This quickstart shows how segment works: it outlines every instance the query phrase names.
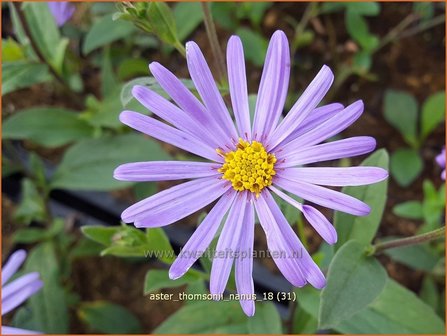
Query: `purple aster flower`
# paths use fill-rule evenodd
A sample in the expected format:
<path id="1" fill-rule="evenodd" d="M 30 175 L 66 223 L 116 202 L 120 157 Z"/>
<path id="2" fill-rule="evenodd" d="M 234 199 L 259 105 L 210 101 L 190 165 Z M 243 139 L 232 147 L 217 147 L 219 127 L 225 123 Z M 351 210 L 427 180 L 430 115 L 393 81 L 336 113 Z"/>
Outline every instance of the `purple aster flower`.
<path id="1" fill-rule="evenodd" d="M 48 2 L 48 5 L 58 27 L 60 27 L 64 25 L 72 16 L 75 10 L 75 6 L 72 3 L 68 2 L 64 2 L 60 1 L 62 2 Z"/>
<path id="2" fill-rule="evenodd" d="M 446 177 L 446 172 L 445 168 L 446 164 L 446 160 L 445 147 L 444 147 L 439 155 L 436 156 L 436 161 L 437 163 L 443 170 L 441 174 L 441 177 L 444 181 Z"/>
<path id="3" fill-rule="evenodd" d="M 144 228 L 161 227 L 175 222 L 219 199 L 186 244 L 170 268 L 169 275 L 172 280 L 183 276 L 210 244 L 228 211 L 217 245 L 210 276 L 210 293 L 218 295 L 224 292 L 234 261 L 237 292 L 248 298 L 240 300 L 243 311 L 251 317 L 256 308 L 251 295 L 255 292 L 252 277 L 255 211 L 266 234 L 268 247 L 277 266 L 290 283 L 299 288 L 308 283 L 317 288 L 325 287 L 325 277 L 295 234 L 273 198 L 272 192 L 296 207 L 328 244 L 337 242 L 337 234 L 331 223 L 312 205 L 302 204 L 286 194 L 281 189 L 313 203 L 350 214 L 364 216 L 371 212 L 368 205 L 352 197 L 322 186 L 366 185 L 384 180 L 388 176 L 387 171 L 376 167 L 321 168 L 300 166 L 305 164 L 350 157 L 371 152 L 377 144 L 372 137 L 360 136 L 319 144 L 350 126 L 363 113 L 363 103 L 359 100 L 346 107 L 338 103 L 317 107 L 333 82 L 333 74 L 326 65 L 322 68 L 282 121 L 281 117 L 287 93 L 290 71 L 290 54 L 287 38 L 281 30 L 273 34 L 269 45 L 257 98 L 253 126 L 250 119 L 243 47 L 239 38 L 232 35 L 227 46 L 227 64 L 232 109 L 235 117 L 234 124 L 203 55 L 195 42 L 186 43 L 187 63 L 191 77 L 200 96 L 201 102 L 167 69 L 155 62 L 150 64 L 150 71 L 175 104 L 170 102 L 146 87 L 135 86 L 132 92 L 135 98 L 147 108 L 170 125 L 144 115 L 130 111 L 121 112 L 120 119 L 123 123 L 141 132 L 211 161 L 207 162 L 143 162 L 123 164 L 116 169 L 114 175 L 117 180 L 129 181 L 192 180 L 160 192 L 129 207 L 122 214 L 123 221 Z"/>
<path id="4" fill-rule="evenodd" d="M 2 268 L 1 280 L 2 282 L 2 315 L 6 314 L 17 307 L 38 291 L 40 290 L 43 284 L 39 277 L 39 273 L 35 272 L 25 274 L 7 284 L 6 283 L 17 271 L 23 263 L 26 258 L 26 252 L 23 250 L 18 250 L 12 254 L 6 263 Z M 37 334 L 38 332 L 20 329 L 6 326 L 1 326 L 1 335 L 12 334 Z"/>

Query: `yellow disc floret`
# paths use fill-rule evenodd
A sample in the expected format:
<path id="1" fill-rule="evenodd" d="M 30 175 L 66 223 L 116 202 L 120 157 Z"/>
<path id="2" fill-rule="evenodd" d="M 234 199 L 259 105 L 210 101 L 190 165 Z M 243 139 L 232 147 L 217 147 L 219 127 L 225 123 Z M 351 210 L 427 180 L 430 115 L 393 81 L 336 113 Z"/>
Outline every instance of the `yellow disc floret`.
<path id="1" fill-rule="evenodd" d="M 223 178 L 231 182 L 234 189 L 238 191 L 248 190 L 254 193 L 258 197 L 262 189 L 272 184 L 272 178 L 276 173 L 274 169 L 276 158 L 274 154 L 268 154 L 261 142 L 253 141 L 252 143 L 239 139 L 236 150 L 225 153 L 219 149 L 218 152 L 225 157 L 225 162 L 218 171 L 223 173 Z"/>

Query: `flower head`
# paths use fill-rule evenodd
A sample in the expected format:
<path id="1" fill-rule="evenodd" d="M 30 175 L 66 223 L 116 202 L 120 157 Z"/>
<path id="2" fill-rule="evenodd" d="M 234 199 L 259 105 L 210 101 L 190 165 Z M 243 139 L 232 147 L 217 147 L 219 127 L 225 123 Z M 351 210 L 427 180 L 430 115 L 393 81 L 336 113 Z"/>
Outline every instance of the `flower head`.
<path id="1" fill-rule="evenodd" d="M 444 147 L 441 152 L 441 153 L 436 156 L 436 161 L 439 166 L 443 169 L 441 175 L 441 177 L 444 181 L 446 177 L 446 172 L 445 168 L 446 164 L 446 160 L 445 147 Z"/>
<path id="2" fill-rule="evenodd" d="M 187 62 L 191 77 L 200 96 L 201 102 L 168 70 L 158 63 L 150 63 L 150 71 L 175 103 L 170 102 L 146 87 L 136 85 L 133 89 L 134 97 L 156 115 L 171 125 L 132 111 L 123 111 L 119 118 L 124 124 L 155 138 L 207 159 L 212 162 L 144 162 L 123 164 L 115 170 L 115 179 L 129 181 L 192 180 L 160 192 L 131 206 L 121 214 L 124 222 L 148 228 L 168 225 L 189 215 L 218 199 L 216 203 L 186 244 L 170 269 L 169 276 L 173 279 L 181 277 L 200 256 L 197 252 L 206 250 L 218 231 L 224 217 L 228 213 L 217 244 L 210 277 L 210 292 L 217 295 L 224 292 L 234 261 L 237 292 L 248 298 L 254 293 L 252 274 L 255 211 L 266 234 L 268 247 L 276 264 L 285 277 L 295 286 L 300 287 L 308 283 L 317 288 L 325 287 L 325 277 L 294 232 L 273 198 L 274 193 L 297 208 L 321 236 L 331 245 L 337 241 L 336 230 L 314 206 L 300 203 L 282 191 L 284 190 L 310 202 L 340 211 L 362 216 L 371 212 L 368 205 L 352 197 L 322 186 L 364 185 L 381 181 L 387 177 L 387 171 L 376 167 L 321 168 L 300 166 L 307 164 L 365 154 L 373 150 L 376 144 L 374 138 L 363 136 L 319 144 L 350 126 L 363 113 L 363 103 L 358 101 L 346 107 L 338 103 L 317 107 L 331 86 L 334 76 L 328 67 L 324 66 L 285 117 L 280 120 L 287 93 L 290 71 L 290 56 L 287 38 L 281 30 L 273 34 L 269 45 L 257 98 L 253 124 L 250 119 L 244 57 L 242 43 L 237 36 L 231 36 L 227 48 L 228 78 L 234 122 L 216 85 L 210 70 L 198 45 L 191 41 L 186 44 Z M 240 301 L 246 315 L 252 316 L 255 310 L 254 301 L 249 298 Z M 226 252 L 223 259 L 218 252 Z"/>
<path id="3" fill-rule="evenodd" d="M 68 2 L 64 2 L 62 1 L 60 2 L 48 2 L 48 5 L 58 27 L 62 26 L 71 18 L 75 11 L 75 7 L 72 3 Z"/>
<path id="4" fill-rule="evenodd" d="M 42 288 L 43 284 L 37 272 L 29 273 L 23 275 L 7 284 L 6 283 L 17 271 L 23 263 L 26 258 L 26 252 L 23 250 L 18 250 L 12 254 L 8 261 L 2 268 L 1 281 L 2 279 L 2 315 L 6 314 L 17 307 Z M 10 334 L 35 334 L 36 332 L 5 326 L 1 326 L 1 335 Z"/>

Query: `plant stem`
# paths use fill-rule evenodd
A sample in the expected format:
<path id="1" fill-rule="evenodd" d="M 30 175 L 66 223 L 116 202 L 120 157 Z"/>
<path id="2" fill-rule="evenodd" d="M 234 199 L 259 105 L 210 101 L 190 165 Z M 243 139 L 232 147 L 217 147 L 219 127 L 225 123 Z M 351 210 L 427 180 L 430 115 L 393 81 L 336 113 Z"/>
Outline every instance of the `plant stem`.
<path id="1" fill-rule="evenodd" d="M 407 30 L 401 33 L 399 37 L 400 38 L 406 38 L 436 26 L 445 22 L 445 15 L 440 15 L 436 17 L 435 17 L 431 20 L 424 23 L 422 23 L 418 26 Z"/>
<path id="2" fill-rule="evenodd" d="M 397 39 L 400 33 L 407 27 L 417 19 L 417 17 L 415 14 L 411 13 L 406 17 L 396 26 L 388 32 L 388 34 L 383 37 L 374 52 L 376 52 L 382 48 L 389 43 Z"/>
<path id="3" fill-rule="evenodd" d="M 225 63 L 223 53 L 219 43 L 215 26 L 210 9 L 209 3 L 205 2 L 201 2 L 202 10 L 203 8 L 205 26 L 208 38 L 210 43 L 211 49 L 215 59 L 217 72 L 218 72 L 218 77 L 220 82 L 224 81 L 226 77 L 225 75 L 226 71 Z"/>
<path id="4" fill-rule="evenodd" d="M 21 3 L 19 2 L 12 2 L 13 5 L 16 11 L 19 20 L 25 33 L 29 40 L 32 48 L 36 54 L 41 63 L 46 64 L 49 70 L 55 79 L 59 82 L 70 97 L 77 108 L 83 108 L 83 99 L 81 99 L 68 87 L 66 82 L 47 60 L 39 48 L 36 42 L 33 37 L 29 26 L 25 16 L 23 12 L 20 7 Z"/>
<path id="5" fill-rule="evenodd" d="M 371 251 L 367 254 L 374 255 L 379 254 L 385 250 L 395 248 L 413 245 L 419 244 L 430 241 L 438 239 L 445 237 L 445 227 L 444 227 L 422 234 L 411 237 L 398 239 L 376 244 L 372 246 Z"/>
<path id="6" fill-rule="evenodd" d="M 297 306 L 297 301 L 291 301 L 289 307 L 289 318 L 287 322 L 288 326 L 288 334 L 294 334 L 294 316 L 296 312 Z"/>
<path id="7" fill-rule="evenodd" d="M 304 32 L 310 20 L 318 14 L 318 3 L 314 2 L 310 2 L 312 3 L 309 3 L 305 10 L 301 19 L 297 25 L 295 31 L 294 36 L 295 34 L 294 41 L 292 48 L 292 55 L 294 54 L 297 48 L 295 41 L 297 40 L 297 36 L 298 36 Z"/>
<path id="8" fill-rule="evenodd" d="M 174 46 L 179 53 L 184 57 L 186 58 L 186 52 L 185 48 L 181 42 L 177 40 L 175 44 L 174 45 Z"/>

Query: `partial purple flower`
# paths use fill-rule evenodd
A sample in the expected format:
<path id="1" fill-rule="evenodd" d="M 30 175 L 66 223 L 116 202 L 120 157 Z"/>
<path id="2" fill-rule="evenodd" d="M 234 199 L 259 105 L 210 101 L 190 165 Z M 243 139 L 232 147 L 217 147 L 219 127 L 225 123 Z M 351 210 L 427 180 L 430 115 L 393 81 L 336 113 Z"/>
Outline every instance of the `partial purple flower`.
<path id="1" fill-rule="evenodd" d="M 2 282 L 2 315 L 6 314 L 16 308 L 42 288 L 43 283 L 40 279 L 39 273 L 35 272 L 25 274 L 7 284 L 7 282 L 17 271 L 23 263 L 26 258 L 26 252 L 23 250 L 18 250 L 12 254 L 6 263 L 2 268 L 1 280 Z M 1 326 L 1 335 L 20 334 L 38 334 L 38 332 L 20 329 L 6 326 Z"/>
<path id="2" fill-rule="evenodd" d="M 446 169 L 445 171 L 446 165 L 446 158 L 445 147 L 444 147 L 439 155 L 436 156 L 436 161 L 439 166 L 443 169 L 441 175 L 441 177 L 444 181 L 446 178 Z"/>
<path id="3" fill-rule="evenodd" d="M 363 102 L 357 101 L 346 107 L 338 103 L 317 107 L 333 83 L 333 73 L 324 65 L 314 79 L 282 121 L 281 116 L 286 98 L 290 73 L 290 53 L 287 39 L 283 31 L 276 31 L 270 40 L 257 97 L 254 120 L 250 118 L 243 46 L 238 36 L 231 36 L 227 46 L 227 64 L 233 121 L 200 49 L 193 41 L 186 44 L 187 63 L 190 74 L 201 100 L 188 90 L 176 76 L 157 62 L 149 64 L 150 70 L 173 103 L 146 87 L 134 86 L 132 93 L 139 102 L 167 123 L 132 111 L 121 112 L 120 119 L 123 123 L 141 132 L 211 161 L 207 162 L 140 162 L 121 165 L 115 170 L 114 177 L 124 181 L 192 180 L 162 191 L 127 208 L 121 215 L 124 222 L 147 228 L 167 226 L 218 200 L 188 241 L 168 272 L 171 280 L 183 276 L 210 244 L 225 219 L 217 245 L 210 276 L 210 293 L 218 295 L 224 292 L 234 261 L 237 292 L 245 298 L 240 300 L 243 311 L 251 317 L 255 311 L 253 298 L 254 288 L 252 275 L 255 210 L 266 235 L 268 247 L 277 266 L 290 283 L 300 288 L 308 283 L 317 288 L 323 288 L 326 282 L 323 274 L 292 229 L 273 197 L 272 192 L 297 208 L 327 243 L 334 244 L 337 240 L 337 234 L 331 223 L 313 205 L 300 203 L 284 191 L 295 195 L 311 203 L 359 216 L 369 215 L 370 209 L 368 205 L 350 196 L 322 186 L 366 185 L 387 179 L 388 171 L 375 167 L 321 168 L 300 166 L 307 164 L 361 155 L 373 151 L 377 143 L 372 137 L 362 136 L 324 143 L 328 139 L 344 130 L 358 119 L 363 111 Z"/>
<path id="4" fill-rule="evenodd" d="M 58 27 L 62 26 L 71 18 L 75 11 L 75 5 L 69 2 L 64 2 L 60 1 L 62 2 L 48 2 L 48 5 Z"/>

